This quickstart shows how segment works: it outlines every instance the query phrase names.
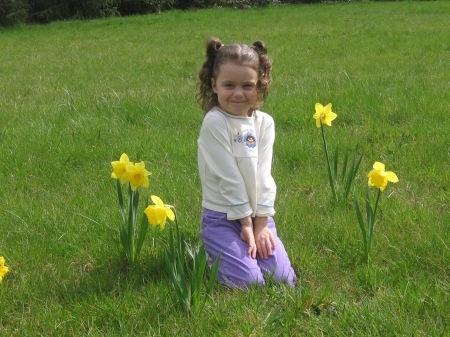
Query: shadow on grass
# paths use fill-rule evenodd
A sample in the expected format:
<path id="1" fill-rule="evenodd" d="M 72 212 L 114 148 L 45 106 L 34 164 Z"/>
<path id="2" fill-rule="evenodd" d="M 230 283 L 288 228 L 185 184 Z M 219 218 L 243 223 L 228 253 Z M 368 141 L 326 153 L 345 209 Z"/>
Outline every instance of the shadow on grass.
<path id="1" fill-rule="evenodd" d="M 72 273 L 72 278 L 69 284 L 60 284 L 55 291 L 55 295 L 63 302 L 67 302 L 72 303 L 76 301 L 82 301 L 93 296 L 105 296 L 114 298 L 122 296 L 122 293 L 128 291 L 133 292 L 145 291 L 145 287 L 152 287 L 152 284 L 158 284 L 168 282 L 163 249 L 158 249 L 151 251 L 143 251 L 138 264 L 131 267 L 125 257 L 121 254 L 103 256 L 98 258 L 99 263 L 77 263 L 72 267 L 76 267 L 76 271 Z"/>

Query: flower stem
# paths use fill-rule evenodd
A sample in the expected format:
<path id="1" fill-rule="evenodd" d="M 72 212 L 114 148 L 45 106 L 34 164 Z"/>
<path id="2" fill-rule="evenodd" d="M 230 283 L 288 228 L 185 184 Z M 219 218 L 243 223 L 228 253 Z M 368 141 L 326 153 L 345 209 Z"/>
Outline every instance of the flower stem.
<path id="1" fill-rule="evenodd" d="M 371 262 L 369 261 L 373 243 L 374 229 L 374 227 L 376 219 L 376 213 L 378 205 L 380 199 L 381 191 L 379 188 L 375 204 L 373 211 L 369 212 L 370 216 L 368 218 L 368 248 L 367 255 L 368 263 Z"/>
<path id="2" fill-rule="evenodd" d="M 332 191 L 333 197 L 336 202 L 338 201 L 337 198 L 335 189 L 334 184 L 330 163 L 328 152 L 328 148 L 324 132 L 323 125 L 321 122 L 321 130 L 324 146 L 325 154 L 326 156 L 328 173 L 330 185 Z"/>
<path id="3" fill-rule="evenodd" d="M 131 264 L 134 264 L 134 251 L 135 227 L 136 212 L 135 205 L 135 198 L 137 197 L 136 192 L 138 191 L 131 191 L 130 197 L 130 207 L 129 211 L 130 213 L 128 225 L 128 245 L 129 251 L 128 253 Z"/>
<path id="4" fill-rule="evenodd" d="M 380 198 L 381 193 L 381 189 L 378 189 L 378 193 L 374 209 L 373 216 L 375 220 L 375 218 L 376 214 L 379 200 Z"/>

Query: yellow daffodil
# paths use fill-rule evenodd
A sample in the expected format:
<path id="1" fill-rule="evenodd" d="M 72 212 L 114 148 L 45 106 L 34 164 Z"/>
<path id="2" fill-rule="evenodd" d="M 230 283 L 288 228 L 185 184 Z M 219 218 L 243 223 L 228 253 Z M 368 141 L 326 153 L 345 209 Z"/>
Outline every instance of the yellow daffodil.
<path id="1" fill-rule="evenodd" d="M 111 178 L 120 179 L 122 183 L 127 182 L 126 177 L 127 179 L 126 170 L 127 165 L 133 164 L 125 153 L 124 152 L 121 156 L 119 161 L 115 161 L 111 162 L 112 168 L 113 166 L 113 171 L 111 175 Z"/>
<path id="2" fill-rule="evenodd" d="M 149 186 L 149 180 L 148 176 L 152 173 L 145 169 L 145 164 L 142 160 L 141 162 L 135 164 L 131 163 L 126 166 L 126 172 L 123 177 L 124 180 L 130 182 L 130 186 L 134 192 L 137 188 L 137 187 L 142 186 L 148 188 Z"/>
<path id="3" fill-rule="evenodd" d="M 5 264 L 5 260 L 3 256 L 0 256 L 0 283 L 2 280 L 4 275 L 9 272 L 9 268 L 4 265 Z"/>
<path id="4" fill-rule="evenodd" d="M 147 207 L 144 211 L 147 216 L 149 223 L 154 227 L 160 225 L 162 230 L 164 229 L 166 222 L 167 218 L 173 221 L 175 220 L 175 215 L 171 208 L 174 206 L 165 205 L 162 200 L 158 197 L 152 194 L 151 198 L 155 205 L 151 205 Z"/>
<path id="5" fill-rule="evenodd" d="M 314 119 L 316 119 L 316 126 L 321 128 L 321 124 L 325 124 L 329 126 L 331 126 L 331 122 L 337 117 L 337 114 L 331 111 L 332 106 L 331 102 L 324 107 L 321 103 L 316 103 L 315 108 L 316 112 L 313 116 Z"/>
<path id="6" fill-rule="evenodd" d="M 374 186 L 378 188 L 382 191 L 384 190 L 388 183 L 388 181 L 395 183 L 399 181 L 399 180 L 395 173 L 390 171 L 386 172 L 385 170 L 385 166 L 383 163 L 379 162 L 375 162 L 373 166 L 373 170 L 369 172 L 368 176 L 369 178 L 368 185 L 370 186 Z"/>

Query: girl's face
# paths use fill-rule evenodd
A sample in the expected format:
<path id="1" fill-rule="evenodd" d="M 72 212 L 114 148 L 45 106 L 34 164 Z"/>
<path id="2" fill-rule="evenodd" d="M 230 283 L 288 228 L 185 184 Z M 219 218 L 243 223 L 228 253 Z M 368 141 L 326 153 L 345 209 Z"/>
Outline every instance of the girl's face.
<path id="1" fill-rule="evenodd" d="M 258 77 L 258 72 L 249 66 L 238 65 L 233 63 L 226 63 L 221 66 L 217 79 L 211 79 L 213 90 L 218 96 L 219 108 L 231 115 L 242 117 L 248 117 L 249 110 L 254 107 L 258 97 L 257 89 Z"/>

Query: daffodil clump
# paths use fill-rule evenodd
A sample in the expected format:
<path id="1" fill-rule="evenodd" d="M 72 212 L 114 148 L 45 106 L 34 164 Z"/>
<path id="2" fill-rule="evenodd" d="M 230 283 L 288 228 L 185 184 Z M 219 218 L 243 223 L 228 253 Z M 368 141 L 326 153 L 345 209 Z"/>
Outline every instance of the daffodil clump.
<path id="1" fill-rule="evenodd" d="M 161 225 L 161 230 L 164 228 L 167 218 L 174 220 L 174 214 L 170 208 L 163 204 L 160 198 L 156 196 L 151 197 L 156 205 L 148 206 L 148 202 L 145 211 L 146 217 L 143 213 L 141 223 L 138 230 L 137 225 L 139 198 L 139 194 L 138 187 L 143 187 L 148 188 L 150 183 L 148 177 L 152 174 L 145 167 L 144 162 L 134 163 L 130 161 L 127 155 L 123 153 L 118 161 L 111 162 L 113 169 L 111 177 L 117 180 L 117 190 L 121 215 L 122 215 L 122 224 L 120 228 L 120 237 L 127 259 L 131 265 L 134 265 L 137 261 L 143 245 L 147 232 L 149 223 L 154 227 Z M 128 214 L 127 214 L 122 191 L 122 184 L 128 184 Z"/>
<path id="2" fill-rule="evenodd" d="M 338 170 L 339 148 L 340 147 L 336 146 L 333 166 L 331 163 L 323 125 L 327 125 L 331 127 L 332 122 L 339 116 L 332 111 L 332 104 L 330 103 L 325 106 L 316 102 L 314 118 L 317 126 L 321 131 L 324 147 L 330 186 L 334 201 L 339 202 L 347 202 L 351 187 L 364 155 L 356 155 L 358 148 L 357 146 L 351 163 L 348 161 L 349 157 L 349 151 L 348 148 L 343 158 L 341 178 L 339 177 Z M 393 172 L 385 170 L 385 165 L 378 161 L 373 164 L 373 168 L 368 174 L 368 187 L 375 187 L 379 190 L 376 199 L 373 209 L 370 204 L 368 188 L 366 192 L 366 202 L 367 224 L 363 219 L 360 208 L 355 195 L 354 200 L 355 208 L 364 243 L 364 258 L 367 263 L 367 270 L 366 279 L 370 285 L 376 284 L 376 274 L 371 259 L 371 255 L 374 238 L 374 227 L 376 218 L 376 214 L 380 198 L 381 192 L 384 191 L 389 182 L 395 183 L 399 181 L 397 175 Z"/>
<path id="3" fill-rule="evenodd" d="M 321 128 L 321 132 L 323 141 L 330 187 L 332 192 L 333 198 L 335 202 L 340 202 L 344 203 L 347 201 L 351 188 L 353 182 L 360 165 L 363 155 L 361 154 L 358 159 L 356 155 L 357 147 L 350 165 L 348 161 L 349 157 L 349 149 L 346 150 L 342 163 L 342 167 L 341 176 L 339 177 L 338 167 L 339 153 L 339 146 L 336 146 L 334 156 L 334 160 L 333 171 L 332 168 L 328 148 L 323 125 L 332 126 L 332 121 L 336 119 L 338 115 L 332 111 L 332 103 L 328 103 L 325 107 L 320 103 L 316 103 L 315 108 L 315 113 L 313 116 L 316 122 L 316 127 Z"/>
<path id="4" fill-rule="evenodd" d="M 122 217 L 122 224 L 120 228 L 120 238 L 127 258 L 130 264 L 134 265 L 137 261 L 143 245 L 149 224 L 155 227 L 160 226 L 161 231 L 165 228 L 167 220 L 175 221 L 176 234 L 171 226 L 169 230 L 169 247 L 165 249 L 165 259 L 170 281 L 178 297 L 180 305 L 189 313 L 197 312 L 201 306 L 201 296 L 206 300 L 214 285 L 217 278 L 220 255 L 211 269 L 210 277 L 205 290 L 203 280 L 207 263 L 206 252 L 203 245 L 196 249 L 192 249 L 186 242 L 183 235 L 179 233 L 178 223 L 174 207 L 166 204 L 156 195 L 151 196 L 154 205 L 146 205 L 139 230 L 136 225 L 138 215 L 139 193 L 138 188 L 142 186 L 148 189 L 150 172 L 146 170 L 144 162 L 134 164 L 124 152 L 118 161 L 111 162 L 113 169 L 111 177 L 117 180 L 117 189 L 120 209 Z M 127 217 L 122 190 L 122 184 L 128 184 L 128 215 Z M 186 252 L 191 257 L 192 263 L 186 264 Z"/>
<path id="5" fill-rule="evenodd" d="M 367 224 L 364 222 L 359 205 L 355 196 L 355 208 L 364 243 L 364 257 L 370 266 L 371 260 L 371 255 L 374 238 L 374 227 L 376 218 L 376 214 L 380 198 L 381 192 L 384 191 L 389 182 L 395 183 L 399 181 L 397 175 L 391 171 L 385 171 L 385 165 L 380 162 L 374 162 L 373 169 L 368 174 L 368 187 L 376 187 L 378 191 L 374 208 L 371 207 L 368 192 L 366 194 L 366 202 Z"/>
<path id="6" fill-rule="evenodd" d="M 3 256 L 0 256 L 0 283 L 1 283 L 4 276 L 9 272 L 9 268 L 5 266 L 5 260 Z"/>

